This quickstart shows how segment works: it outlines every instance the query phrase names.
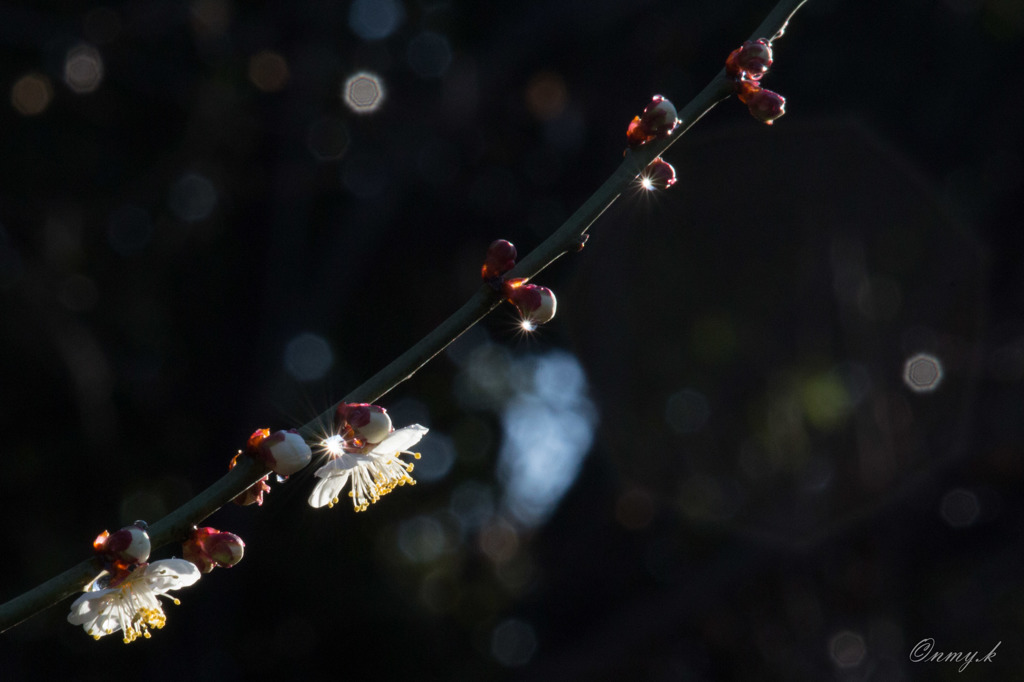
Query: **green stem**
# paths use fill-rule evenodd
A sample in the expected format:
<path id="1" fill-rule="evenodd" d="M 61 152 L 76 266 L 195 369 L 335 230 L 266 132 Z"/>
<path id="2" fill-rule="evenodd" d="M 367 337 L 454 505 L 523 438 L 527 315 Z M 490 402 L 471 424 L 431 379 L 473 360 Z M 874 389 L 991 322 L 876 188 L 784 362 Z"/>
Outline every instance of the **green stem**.
<path id="1" fill-rule="evenodd" d="M 532 278 L 564 254 L 578 250 L 588 229 L 620 195 L 635 183 L 638 174 L 673 144 L 694 124 L 717 104 L 732 93 L 732 85 L 723 68 L 703 90 L 678 112 L 680 124 L 673 135 L 628 151 L 620 165 L 592 196 L 550 236 L 517 264 L 508 276 Z M 307 440 L 318 441 L 331 428 L 337 406 L 343 402 L 374 402 L 407 379 L 502 302 L 500 295 L 485 284 L 457 311 L 420 341 L 316 418 L 298 429 Z M 153 549 L 185 539 L 192 528 L 269 473 L 263 465 L 243 456 L 237 466 L 197 496 L 151 526 L 149 532 Z M 95 559 L 90 558 L 0 606 L 0 633 L 82 589 L 96 576 L 100 569 Z M 749 39 L 777 36 L 785 27 L 791 17 L 808 0 L 781 0 Z"/>

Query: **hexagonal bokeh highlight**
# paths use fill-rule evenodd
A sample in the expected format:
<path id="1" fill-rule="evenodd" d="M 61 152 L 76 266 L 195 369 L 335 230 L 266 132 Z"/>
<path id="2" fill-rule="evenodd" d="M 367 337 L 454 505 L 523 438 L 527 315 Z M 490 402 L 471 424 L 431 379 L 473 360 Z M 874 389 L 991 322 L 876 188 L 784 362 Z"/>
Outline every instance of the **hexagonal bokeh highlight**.
<path id="1" fill-rule="evenodd" d="M 377 111 L 385 100 L 385 90 L 382 79 L 375 74 L 368 72 L 358 72 L 347 79 L 342 89 L 342 98 L 345 104 L 354 112 L 360 114 L 368 114 Z"/>

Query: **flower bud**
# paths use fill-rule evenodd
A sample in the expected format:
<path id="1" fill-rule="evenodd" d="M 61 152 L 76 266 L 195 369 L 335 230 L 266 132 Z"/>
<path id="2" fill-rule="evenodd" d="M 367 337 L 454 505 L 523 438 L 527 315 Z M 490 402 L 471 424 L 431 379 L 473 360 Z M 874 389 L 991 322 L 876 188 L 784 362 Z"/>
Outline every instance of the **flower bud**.
<path id="1" fill-rule="evenodd" d="M 674 167 L 659 157 L 650 163 L 640 176 L 641 180 L 641 185 L 645 190 L 666 189 L 676 183 L 676 175 Z"/>
<path id="2" fill-rule="evenodd" d="M 635 117 L 627 129 L 627 141 L 632 148 L 653 140 L 668 137 L 678 124 L 676 108 L 669 100 L 660 95 L 655 95 L 640 116 Z"/>
<path id="3" fill-rule="evenodd" d="M 780 95 L 772 91 L 765 89 L 759 89 L 749 97 L 746 103 L 752 116 L 756 119 L 770 125 L 785 113 L 785 99 Z"/>
<path id="4" fill-rule="evenodd" d="M 487 251 L 486 257 L 481 272 L 482 279 L 486 282 L 495 281 L 515 266 L 517 253 L 513 244 L 506 240 L 500 239 L 491 243 Z"/>
<path id="5" fill-rule="evenodd" d="M 204 573 L 210 573 L 214 567 L 230 567 L 236 564 L 244 557 L 244 543 L 240 537 L 232 533 L 219 531 L 210 527 L 194 529 L 192 535 L 183 545 L 183 558 L 193 563 Z"/>
<path id="6" fill-rule="evenodd" d="M 556 310 L 556 300 L 552 291 L 548 288 L 530 284 L 524 284 L 525 280 L 513 280 L 505 284 L 504 292 L 509 301 L 517 307 L 525 323 L 531 326 L 543 324 L 554 318 Z"/>
<path id="7" fill-rule="evenodd" d="M 287 431 L 279 431 L 260 440 L 258 444 L 259 457 L 276 473 L 281 476 L 288 476 L 304 468 L 312 460 L 312 453 L 310 448 L 294 428 Z"/>
<path id="8" fill-rule="evenodd" d="M 146 523 L 142 521 L 136 521 L 135 524 L 127 526 L 110 535 L 106 530 L 98 536 L 93 544 L 95 550 L 105 562 L 116 568 L 121 569 L 146 562 L 150 555 L 151 545 Z"/>
<path id="9" fill-rule="evenodd" d="M 377 405 L 362 403 L 342 403 L 337 409 L 338 416 L 351 428 L 356 437 L 368 443 L 379 443 L 384 440 L 393 429 L 391 420 L 385 409 Z"/>
<path id="10" fill-rule="evenodd" d="M 759 80 L 768 70 L 772 64 L 772 50 L 770 44 L 762 38 L 755 41 L 745 41 L 741 47 L 734 50 L 728 57 L 726 61 L 726 72 L 732 78 L 748 78 L 752 80 Z"/>

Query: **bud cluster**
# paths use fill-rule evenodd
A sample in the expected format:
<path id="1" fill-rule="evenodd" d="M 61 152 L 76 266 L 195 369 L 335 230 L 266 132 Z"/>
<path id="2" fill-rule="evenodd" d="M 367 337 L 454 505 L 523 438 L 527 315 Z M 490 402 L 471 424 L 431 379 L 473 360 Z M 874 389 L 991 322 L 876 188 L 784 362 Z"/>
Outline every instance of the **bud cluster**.
<path id="1" fill-rule="evenodd" d="M 747 105 L 752 117 L 769 125 L 785 113 L 785 98 L 774 92 L 761 87 L 760 80 L 766 74 L 773 62 L 771 42 L 762 38 L 752 41 L 746 41 L 727 57 L 725 69 L 728 76 L 733 80 L 734 90 L 739 100 Z"/>
<path id="2" fill-rule="evenodd" d="M 513 243 L 500 239 L 490 243 L 481 272 L 482 280 L 499 292 L 519 310 L 523 330 L 531 331 L 554 318 L 556 310 L 556 297 L 549 288 L 527 283 L 527 278 L 514 278 L 506 280 L 504 275 L 515 267 L 517 253 Z"/>
<path id="3" fill-rule="evenodd" d="M 138 521 L 111 534 L 105 530 L 93 542 L 94 549 L 104 568 L 86 587 L 82 594 L 72 603 L 67 619 L 70 624 L 82 626 L 85 632 L 97 640 L 120 631 L 123 643 L 130 643 L 140 638 L 150 639 L 153 630 L 162 629 L 167 622 L 160 597 L 169 598 L 175 605 L 181 602 L 175 597 L 168 596 L 169 592 L 194 584 L 200 578 L 200 572 L 209 572 L 215 565 L 226 566 L 235 564 L 241 559 L 243 543 L 237 536 L 212 529 L 193 529 L 192 537 L 183 546 L 185 559 L 162 559 L 147 564 L 152 546 L 145 522 Z"/>

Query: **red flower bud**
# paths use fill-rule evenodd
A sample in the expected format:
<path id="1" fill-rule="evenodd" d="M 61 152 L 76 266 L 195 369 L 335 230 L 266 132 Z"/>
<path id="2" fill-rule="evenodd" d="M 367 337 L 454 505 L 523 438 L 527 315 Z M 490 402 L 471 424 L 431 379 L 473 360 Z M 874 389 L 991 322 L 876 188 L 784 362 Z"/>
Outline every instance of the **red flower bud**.
<path id="1" fill-rule="evenodd" d="M 131 568 L 139 564 L 146 562 L 150 555 L 151 545 L 147 530 L 147 524 L 142 521 L 137 521 L 132 525 L 127 526 L 111 534 L 104 530 L 93 542 L 94 550 L 104 564 L 104 568 L 114 574 L 112 580 L 116 581 L 129 573 Z"/>
<path id="2" fill-rule="evenodd" d="M 676 183 L 676 175 L 674 167 L 659 157 L 650 163 L 640 176 L 641 185 L 645 190 L 666 189 Z"/>
<path id="3" fill-rule="evenodd" d="M 500 239 L 491 243 L 487 251 L 486 257 L 481 272 L 482 279 L 486 282 L 491 282 L 496 280 L 515 266 L 517 254 L 516 249 L 512 243 L 506 240 Z"/>
<path id="4" fill-rule="evenodd" d="M 780 95 L 772 91 L 765 89 L 760 89 L 752 94 L 746 102 L 751 115 L 756 119 L 770 125 L 785 113 L 785 99 Z"/>
<path id="5" fill-rule="evenodd" d="M 745 41 L 741 47 L 734 50 L 728 57 L 726 61 L 726 72 L 732 78 L 746 78 L 758 81 L 768 70 L 773 62 L 771 45 L 763 38 L 755 41 Z"/>
<path id="6" fill-rule="evenodd" d="M 232 533 L 222 532 L 210 527 L 194 529 L 189 539 L 183 543 L 183 558 L 193 563 L 204 573 L 210 573 L 214 567 L 230 567 L 236 564 L 244 557 L 244 543 L 240 537 Z"/>
<path id="7" fill-rule="evenodd" d="M 302 469 L 311 461 L 312 453 L 309 447 L 295 429 L 278 431 L 271 435 L 269 429 L 258 429 L 248 439 L 245 453 L 263 463 L 280 476 L 288 476 Z M 232 469 L 235 464 L 232 459 Z"/>
<path id="8" fill-rule="evenodd" d="M 630 147 L 635 147 L 655 139 L 659 139 L 669 136 L 678 124 L 676 108 L 669 100 L 660 95 L 655 95 L 650 103 L 644 110 L 641 115 L 634 118 L 627 128 L 627 139 Z"/>
<path id="9" fill-rule="evenodd" d="M 279 431 L 259 442 L 257 448 L 258 457 L 264 461 L 274 472 L 281 476 L 288 476 L 302 469 L 311 461 L 312 451 L 295 429 L 284 431 Z"/>
<path id="10" fill-rule="evenodd" d="M 553 292 L 548 288 L 530 284 L 526 284 L 524 279 L 516 279 L 506 282 L 503 291 L 508 300 L 517 307 L 523 319 L 524 326 L 531 328 L 549 321 L 555 316 L 557 303 Z"/>
<path id="11" fill-rule="evenodd" d="M 341 403 L 336 410 L 339 417 L 352 431 L 355 437 L 367 443 L 379 443 L 384 440 L 393 429 L 391 420 L 385 409 L 381 406 L 363 403 Z"/>

